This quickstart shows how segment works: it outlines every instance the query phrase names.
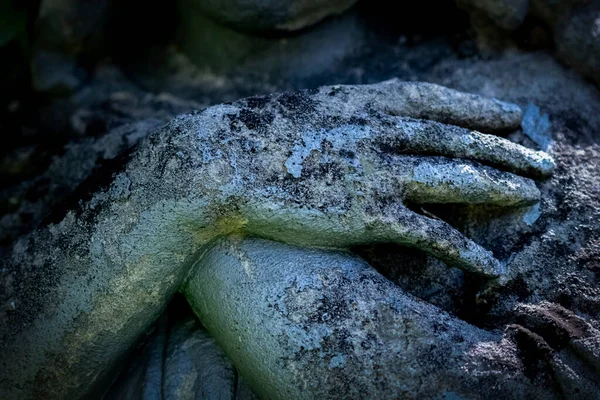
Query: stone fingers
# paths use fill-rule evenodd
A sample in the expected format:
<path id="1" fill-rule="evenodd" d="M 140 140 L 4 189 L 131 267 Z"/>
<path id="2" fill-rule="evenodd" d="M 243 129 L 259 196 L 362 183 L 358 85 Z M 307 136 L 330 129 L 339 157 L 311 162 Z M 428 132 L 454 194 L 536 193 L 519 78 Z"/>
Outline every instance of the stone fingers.
<path id="1" fill-rule="evenodd" d="M 518 322 L 537 334 L 541 335 L 552 348 L 559 351 L 567 347 L 600 375 L 600 332 L 582 318 L 559 305 L 547 302 L 543 302 L 537 305 L 523 304 L 516 309 Z"/>
<path id="2" fill-rule="evenodd" d="M 529 204 L 539 201 L 540 193 L 533 180 L 468 161 L 464 160 L 448 159 L 444 157 L 416 157 L 402 159 L 402 166 L 400 174 L 408 172 L 407 181 L 404 186 L 404 197 L 408 200 L 419 204 L 428 203 L 451 203 L 490 204 L 502 206 L 509 206 Z M 409 168 L 406 164 L 412 164 Z"/>
<path id="3" fill-rule="evenodd" d="M 403 207 L 398 207 L 387 215 L 371 222 L 370 228 L 381 242 L 393 242 L 421 249 L 450 265 L 455 266 L 465 271 L 491 278 L 500 278 L 505 275 L 505 266 L 490 252 L 469 239 L 444 221 L 427 217 L 416 213 Z"/>
<path id="4" fill-rule="evenodd" d="M 600 371 L 600 332 L 582 318 L 559 305 L 547 302 L 542 302 L 538 304 L 520 304 L 516 309 L 516 319 L 519 325 L 512 325 L 513 337 L 521 349 L 522 356 L 525 362 L 544 366 L 552 375 L 566 398 L 581 399 L 596 398 L 600 390 L 597 382 Z"/>
<path id="5" fill-rule="evenodd" d="M 557 391 L 562 394 L 561 398 L 575 399 L 579 400 L 596 398 L 600 390 L 597 383 L 597 375 L 581 362 L 568 348 L 558 351 L 547 342 L 545 337 L 520 325 L 508 325 L 507 332 L 520 349 L 519 354 L 526 368 L 538 381 L 545 378 L 550 383 L 556 383 Z"/>
<path id="6" fill-rule="evenodd" d="M 535 177 L 542 177 L 550 175 L 554 167 L 554 162 L 551 156 L 544 152 L 530 149 L 503 138 L 458 127 L 424 120 L 397 117 L 392 120 L 392 124 L 380 135 L 378 140 L 387 148 L 401 152 L 416 154 L 430 154 L 474 160 L 519 174 Z"/>
<path id="7" fill-rule="evenodd" d="M 396 79 L 369 85 L 347 85 L 325 86 L 321 87 L 316 98 L 320 100 L 320 113 L 336 115 L 348 115 L 365 114 L 371 116 L 375 113 L 386 115 L 426 119 L 491 133 L 514 131 L 520 127 L 522 120 L 522 110 L 518 105 L 478 95 L 462 92 L 439 85 L 423 82 L 404 82 Z"/>
<path id="8" fill-rule="evenodd" d="M 410 211 L 401 204 L 392 200 L 393 204 L 381 206 L 372 203 L 356 204 L 346 211 L 321 210 L 280 203 L 262 202 L 244 205 L 247 232 L 253 235 L 305 246 L 328 248 L 347 248 L 355 245 L 375 243 L 396 243 L 420 249 L 451 265 L 472 273 L 494 279 L 504 275 L 504 266 L 488 251 L 467 238 L 445 222 L 425 217 Z"/>
<path id="9" fill-rule="evenodd" d="M 428 119 L 440 122 L 488 132 L 498 132 L 514 130 L 520 126 L 522 118 L 522 111 L 518 105 L 473 94 L 461 92 L 439 85 L 422 82 L 403 82 L 396 80 L 391 80 L 375 85 L 381 92 L 379 99 L 375 101 L 380 103 L 381 108 L 392 115 Z"/>

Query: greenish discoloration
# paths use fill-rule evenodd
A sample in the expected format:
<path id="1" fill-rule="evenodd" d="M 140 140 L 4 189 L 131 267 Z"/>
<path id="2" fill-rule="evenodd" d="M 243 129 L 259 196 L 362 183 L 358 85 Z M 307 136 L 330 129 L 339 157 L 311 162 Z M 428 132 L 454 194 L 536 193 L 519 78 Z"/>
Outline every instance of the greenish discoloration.
<path id="1" fill-rule="evenodd" d="M 1 380 L 2 398 L 73 397 L 104 386 L 119 359 L 156 318 L 209 244 L 218 237 L 234 234 L 254 235 L 312 247 L 344 249 L 360 243 L 395 242 L 420 248 L 450 264 L 493 279 L 504 275 L 503 265 L 490 253 L 445 223 L 409 211 L 403 201 L 517 204 L 535 201 L 539 195 L 532 179 L 516 175 L 543 176 L 551 171 L 552 161 L 549 156 L 473 130 L 504 131 L 520 125 L 521 112 L 494 101 L 429 84 L 390 81 L 375 85 L 323 87 L 317 90 L 287 93 L 211 107 L 200 112 L 180 116 L 144 140 L 109 184 L 54 223 L 17 242 L 6 268 L 8 290 L 0 296 L 2 309 L 0 329 L 2 348 Z M 286 163 L 307 137 L 319 139 L 319 149 L 305 154 L 300 170 L 287 171 Z"/>

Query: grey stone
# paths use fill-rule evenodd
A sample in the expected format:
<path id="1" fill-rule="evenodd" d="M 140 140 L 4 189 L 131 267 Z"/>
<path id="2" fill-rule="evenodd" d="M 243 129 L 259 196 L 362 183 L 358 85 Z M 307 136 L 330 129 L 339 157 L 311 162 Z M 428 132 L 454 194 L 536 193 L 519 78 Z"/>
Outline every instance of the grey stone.
<path id="1" fill-rule="evenodd" d="M 521 125 L 521 109 L 512 104 L 455 91 L 437 85 L 390 81 L 375 85 L 323 87 L 319 89 L 251 98 L 179 117 L 144 139 L 109 180 L 64 215 L 57 215 L 48 226 L 16 242 L 12 256 L 2 271 L 2 313 L 0 328 L 2 348 L 2 394 L 4 398 L 57 397 L 80 396 L 107 386 L 114 376 L 119 361 L 160 314 L 207 243 L 219 236 L 243 232 L 307 246 L 343 248 L 357 244 L 391 241 L 419 248 L 472 274 L 501 283 L 513 274 L 487 250 L 471 241 L 444 222 L 414 213 L 404 206 L 403 200 L 518 205 L 539 201 L 539 191 L 532 179 L 518 175 L 543 176 L 552 172 L 553 162 L 547 154 L 522 147 L 504 139 L 470 130 L 505 131 Z M 498 170 L 482 164 L 491 164 L 513 172 Z"/>
<path id="2" fill-rule="evenodd" d="M 357 52 L 364 43 L 365 33 L 355 14 L 344 15 L 333 21 L 328 21 L 306 30 L 299 34 L 286 36 L 280 35 L 254 35 L 238 31 L 228 26 L 217 23 L 192 6 L 183 5 L 180 11 L 180 23 L 178 27 L 180 46 L 190 60 L 201 70 L 208 69 L 220 74 L 230 73 L 244 77 L 245 71 L 255 70 L 264 75 L 286 79 L 291 77 L 304 78 L 326 70 L 337 63 Z"/>
<path id="3" fill-rule="evenodd" d="M 167 316 L 162 316 L 155 325 L 153 331 L 149 334 L 143 349 L 126 367 L 106 394 L 105 398 L 113 400 L 157 400 L 163 398 L 163 387 L 164 375 L 163 371 L 165 363 L 165 348 L 168 335 Z"/>
<path id="4" fill-rule="evenodd" d="M 443 40 L 424 41 L 410 46 L 400 44 L 401 35 L 391 46 L 377 36 L 352 59 L 328 68 L 319 79 L 304 79 L 300 81 L 269 81 L 265 84 L 245 74 L 230 78 L 195 70 L 185 79 L 171 71 L 163 78 L 161 89 L 182 93 L 183 89 L 195 88 L 186 94 L 207 104 L 231 100 L 255 91 L 266 92 L 301 86 L 315 86 L 317 82 L 344 82 L 367 83 L 398 76 L 408 80 L 429 80 L 461 90 L 509 100 L 525 107 L 532 102 L 541 109 L 540 115 L 549 115 L 554 142 L 549 149 L 556 159 L 558 167 L 551 178 L 538 184 L 542 194 L 535 218 L 522 218 L 529 209 L 500 211 L 487 208 L 481 210 L 451 206 L 449 214 L 440 214 L 429 206 L 422 206 L 425 211 L 440 215 L 501 258 L 509 257 L 507 268 L 518 272 L 492 309 L 470 314 L 469 300 L 477 286 L 473 280 L 465 280 L 462 271 L 455 268 L 449 270 L 443 263 L 418 252 L 410 252 L 390 246 L 372 248 L 379 261 L 386 261 L 386 275 L 406 291 L 435 304 L 479 326 L 490 324 L 500 330 L 502 325 L 493 318 L 503 321 L 513 313 L 515 302 L 522 301 L 538 303 L 541 298 L 560 303 L 582 315 L 592 324 L 599 327 L 600 294 L 598 283 L 598 236 L 600 156 L 598 145 L 600 97 L 594 87 L 560 65 L 545 51 L 526 53 L 512 49 L 490 58 L 484 58 L 459 55 Z M 535 143 L 518 132 L 510 135 L 511 139 L 536 148 Z M 5 308 L 11 312 L 20 304 L 11 300 Z M 15 275 L 10 273 L 5 287 L 9 287 Z M 74 156 L 71 163 L 75 175 L 77 163 Z M 402 271 L 396 270 L 395 265 L 403 265 Z M 116 146 L 117 153 L 126 147 Z M 87 198 L 79 193 L 77 200 Z M 133 101 L 130 109 L 136 109 Z"/>
<path id="5" fill-rule="evenodd" d="M 264 399 L 320 399 L 401 398 L 435 399 L 444 398 L 479 399 L 497 398 L 508 399 L 560 399 L 563 394 L 551 386 L 529 378 L 517 346 L 501 334 L 481 330 L 409 295 L 379 274 L 363 261 L 348 254 L 299 248 L 257 239 L 232 238 L 218 241 L 198 262 L 189 277 L 183 291 L 200 318 L 244 376 Z M 594 387 L 593 380 L 571 376 L 572 387 L 564 393 L 583 399 L 591 392 L 577 394 L 578 388 Z M 596 341 L 600 339 L 600 332 L 594 331 L 584 337 Z M 575 363 L 571 362 L 564 365 L 566 370 Z"/>
<path id="6" fill-rule="evenodd" d="M 44 120 L 44 128 L 58 131 L 56 135 L 71 132 L 77 139 L 65 144 L 60 153 L 55 155 L 34 177 L 21 176 L 17 184 L 0 189 L 0 197 L 10 199 L 11 207 L 0 215 L 0 243 L 9 243 L 38 225 L 56 208 L 68 201 L 74 190 L 91 177 L 94 171 L 108 168 L 101 165 L 111 163 L 149 133 L 155 130 L 177 114 L 201 108 L 201 104 L 191 101 L 184 101 L 166 93 L 153 94 L 142 91 L 129 82 L 118 69 L 111 67 L 97 69 L 94 79 L 75 92 L 65 101 L 55 101 L 41 112 L 40 118 Z M 24 160 L 31 169 L 36 160 Z"/>
<path id="7" fill-rule="evenodd" d="M 598 21 L 600 18 L 600 1 L 592 1 L 586 4 L 573 7 L 568 13 L 560 18 L 557 24 L 554 36 L 559 58 L 584 75 L 594 80 L 597 85 L 600 85 L 600 28 Z"/>
<path id="8" fill-rule="evenodd" d="M 549 148 L 558 165 L 551 177 L 539 185 L 541 191 L 540 218 L 530 227 L 522 220 L 523 214 L 516 212 L 507 213 L 487 208 L 452 208 L 450 212 L 439 214 L 463 231 L 467 231 L 473 240 L 509 258 L 508 269 L 516 271 L 514 287 L 504 292 L 492 309 L 476 314 L 477 319 L 509 318 L 516 303 L 522 301 L 537 303 L 542 299 L 562 305 L 585 317 L 598 328 L 600 304 L 596 260 L 600 254 L 597 246 L 600 211 L 597 176 L 600 176 L 600 150 L 598 146 L 600 120 L 597 111 L 600 104 L 600 95 L 596 87 L 560 64 L 545 52 L 523 53 L 519 52 L 486 61 L 463 60 L 444 60 L 426 76 L 429 80 L 461 90 L 508 99 L 524 107 L 532 101 L 539 107 L 541 115 L 548 114 L 554 143 Z M 416 283 L 402 286 L 407 290 L 423 293 L 426 283 Z M 459 289 L 455 303 L 438 304 L 448 310 L 455 310 L 463 292 Z M 536 147 L 534 142 L 522 137 L 511 135 L 514 140 Z M 447 282 L 446 287 L 455 289 L 457 285 Z M 437 271 L 433 263 L 430 274 Z M 438 281 L 444 277 L 437 272 Z"/>
<path id="9" fill-rule="evenodd" d="M 164 365 L 165 375 L 163 385 L 163 395 L 165 399 L 213 399 L 218 400 L 235 399 L 236 388 L 235 383 L 236 372 L 224 355 L 221 349 L 217 347 L 213 339 L 205 330 L 200 327 L 197 320 L 190 318 L 179 323 L 171 330 L 166 351 L 166 361 Z"/>

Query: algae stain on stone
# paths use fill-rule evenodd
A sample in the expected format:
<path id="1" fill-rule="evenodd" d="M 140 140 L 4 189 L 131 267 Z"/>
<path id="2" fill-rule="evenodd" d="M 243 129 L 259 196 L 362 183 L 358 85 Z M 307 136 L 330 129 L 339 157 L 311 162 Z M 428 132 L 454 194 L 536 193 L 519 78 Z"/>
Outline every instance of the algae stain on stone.
<path id="1" fill-rule="evenodd" d="M 197 242 L 201 243 L 205 243 L 210 241 L 217 237 L 238 234 L 243 234 L 248 223 L 248 219 L 240 215 L 234 215 L 230 216 L 227 216 L 216 219 L 210 226 L 203 229 L 198 229 L 194 231 L 194 236 Z"/>

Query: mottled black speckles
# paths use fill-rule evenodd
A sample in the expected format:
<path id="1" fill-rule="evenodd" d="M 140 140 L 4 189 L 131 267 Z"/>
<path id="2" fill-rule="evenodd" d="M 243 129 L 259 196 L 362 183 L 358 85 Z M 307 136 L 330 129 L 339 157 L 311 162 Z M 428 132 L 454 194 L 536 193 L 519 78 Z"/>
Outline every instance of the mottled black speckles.
<path id="1" fill-rule="evenodd" d="M 349 124 L 354 125 L 365 126 L 369 124 L 369 121 L 365 118 L 361 117 L 351 116 L 348 121 Z"/>
<path id="2" fill-rule="evenodd" d="M 252 153 L 250 154 L 255 154 L 259 151 L 263 150 L 263 147 L 259 141 L 243 138 L 241 141 L 242 148 L 247 152 Z"/>
<path id="3" fill-rule="evenodd" d="M 347 160 L 347 161 L 355 159 L 356 155 L 355 152 L 348 150 L 344 149 L 340 149 L 339 152 L 340 156 Z"/>
<path id="4" fill-rule="evenodd" d="M 231 132 L 236 133 L 240 132 L 241 130 L 239 121 L 236 114 L 225 114 L 224 117 L 225 119 L 226 117 L 229 122 L 229 128 Z"/>
<path id="5" fill-rule="evenodd" d="M 310 94 L 309 90 L 302 90 L 304 91 L 282 93 L 277 99 L 277 100 L 289 117 L 294 120 L 297 117 L 315 112 L 316 102 Z"/>
<path id="6" fill-rule="evenodd" d="M 271 96 L 253 96 L 255 97 L 250 97 L 244 100 L 247 106 L 248 107 L 256 110 L 260 110 L 262 109 L 269 103 Z"/>
<path id="7" fill-rule="evenodd" d="M 381 109 L 371 102 L 364 104 L 364 106 L 365 112 L 372 118 L 377 118 L 381 113 Z"/>
<path id="8" fill-rule="evenodd" d="M 257 112 L 251 109 L 244 108 L 239 112 L 238 117 L 241 122 L 250 130 L 259 130 L 266 127 L 273 122 L 275 117 L 273 113 L 266 111 L 261 112 Z"/>
<path id="9" fill-rule="evenodd" d="M 329 95 L 327 96 L 332 96 L 332 97 L 337 95 L 338 94 L 342 91 L 340 87 L 336 86 L 332 86 L 327 94 Z"/>
<path id="10" fill-rule="evenodd" d="M 84 212 L 80 205 L 88 202 L 97 193 L 108 188 L 117 174 L 124 171 L 128 163 L 131 159 L 135 147 L 125 151 L 118 156 L 112 159 L 104 160 L 98 162 L 99 166 L 90 177 L 83 181 L 74 191 L 59 202 L 53 207 L 49 215 L 41 222 L 40 226 L 44 226 L 51 223 L 58 223 L 63 220 L 69 210 L 77 210 L 77 215 L 83 219 L 89 226 L 93 226 L 96 217 L 101 210 L 101 207 L 96 207 L 93 211 Z"/>
<path id="11" fill-rule="evenodd" d="M 305 178 L 317 180 L 325 180 L 327 185 L 332 185 L 336 182 L 343 180 L 346 172 L 344 168 L 337 163 L 327 162 L 322 162 L 322 161 L 315 164 L 306 162 L 303 169 L 303 175 Z"/>

